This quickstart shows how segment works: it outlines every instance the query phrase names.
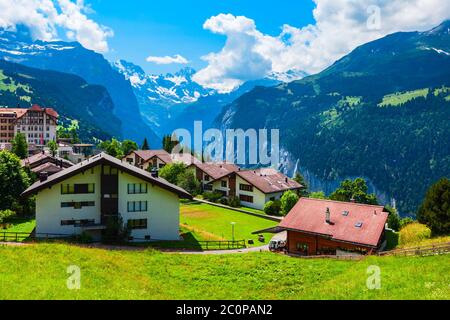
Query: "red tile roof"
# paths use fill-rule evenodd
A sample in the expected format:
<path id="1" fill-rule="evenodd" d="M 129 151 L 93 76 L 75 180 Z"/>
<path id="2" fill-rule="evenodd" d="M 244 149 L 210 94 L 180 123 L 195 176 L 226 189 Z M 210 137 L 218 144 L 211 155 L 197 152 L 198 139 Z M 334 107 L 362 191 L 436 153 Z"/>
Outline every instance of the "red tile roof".
<path id="1" fill-rule="evenodd" d="M 302 187 L 300 184 L 274 169 L 266 168 L 254 170 L 241 170 L 235 173 L 240 177 L 245 180 L 264 193 L 272 193 L 298 189 Z"/>
<path id="2" fill-rule="evenodd" d="M 197 167 L 213 179 L 213 181 L 216 180 L 220 179 L 232 173 L 236 172 L 240 169 L 237 165 L 228 163 L 195 163 L 196 168 Z"/>
<path id="3" fill-rule="evenodd" d="M 333 240 L 348 242 L 358 244 L 375 247 L 377 246 L 381 235 L 385 227 L 388 215 L 383 206 L 378 206 L 336 201 L 305 198 L 301 198 L 279 225 L 281 228 L 328 236 Z M 331 223 L 326 223 L 326 215 L 327 207 L 330 211 Z M 354 225 L 361 223 L 361 228 Z M 343 213 L 348 211 L 348 216 Z"/>
<path id="4" fill-rule="evenodd" d="M 26 114 L 28 110 L 35 111 L 44 112 L 50 116 L 55 118 L 59 117 L 58 113 L 52 108 L 43 108 L 38 105 L 34 104 L 31 108 L 0 108 L 0 112 L 13 112 L 17 114 L 17 118 L 20 118 Z"/>

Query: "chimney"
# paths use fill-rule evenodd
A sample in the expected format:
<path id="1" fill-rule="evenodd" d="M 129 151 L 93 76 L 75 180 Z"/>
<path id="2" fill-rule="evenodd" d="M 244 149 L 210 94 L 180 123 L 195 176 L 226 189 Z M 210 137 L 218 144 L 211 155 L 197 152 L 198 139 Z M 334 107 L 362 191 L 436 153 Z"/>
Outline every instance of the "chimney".
<path id="1" fill-rule="evenodd" d="M 326 213 L 326 223 L 330 224 L 331 223 L 330 210 L 327 206 Z"/>
<path id="2" fill-rule="evenodd" d="M 286 177 L 285 180 L 286 183 L 288 183 L 288 177 Z"/>
<path id="3" fill-rule="evenodd" d="M 42 182 L 46 181 L 48 177 L 48 173 L 44 171 L 42 172 L 40 172 L 39 176 L 40 182 Z"/>
<path id="4" fill-rule="evenodd" d="M 151 176 L 154 178 L 158 178 L 158 170 L 155 168 L 154 167 L 151 171 Z"/>

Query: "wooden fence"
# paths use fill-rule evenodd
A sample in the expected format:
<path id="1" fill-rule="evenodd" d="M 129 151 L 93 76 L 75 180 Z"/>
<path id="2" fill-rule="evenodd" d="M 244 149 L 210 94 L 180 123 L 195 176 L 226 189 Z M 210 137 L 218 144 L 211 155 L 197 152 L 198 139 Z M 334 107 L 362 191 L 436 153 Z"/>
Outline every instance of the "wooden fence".
<path id="1" fill-rule="evenodd" d="M 0 232 L 0 242 L 17 242 L 47 240 L 66 240 L 72 242 L 83 242 L 74 235 L 48 234 L 17 232 Z M 200 250 L 224 250 L 241 249 L 246 248 L 246 244 L 245 240 L 225 240 L 223 241 L 192 241 L 187 243 L 182 241 L 176 242 L 174 247 L 178 244 L 182 247 L 185 245 L 189 246 L 185 249 L 196 248 Z M 157 244 L 159 242 L 164 243 L 164 241 L 154 239 L 150 240 L 146 239 L 132 238 L 139 243 Z M 111 243 L 118 239 L 110 239 Z M 122 244 L 126 245 L 127 241 Z M 173 243 L 173 241 L 165 241 L 169 242 Z M 96 241 L 90 241 L 93 243 Z"/>
<path id="2" fill-rule="evenodd" d="M 427 245 L 428 246 L 421 246 L 402 249 L 387 251 L 377 253 L 380 256 L 422 256 L 437 255 L 450 253 L 450 242 L 447 243 Z"/>

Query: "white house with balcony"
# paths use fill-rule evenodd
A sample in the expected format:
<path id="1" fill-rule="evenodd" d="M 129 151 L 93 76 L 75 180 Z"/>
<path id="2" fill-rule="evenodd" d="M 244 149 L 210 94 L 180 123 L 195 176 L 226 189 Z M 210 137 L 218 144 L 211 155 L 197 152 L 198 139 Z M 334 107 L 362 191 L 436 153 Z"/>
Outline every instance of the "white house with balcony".
<path id="1" fill-rule="evenodd" d="M 120 215 L 131 230 L 131 240 L 137 241 L 144 240 L 179 240 L 179 198 L 191 199 L 191 195 L 184 190 L 151 173 L 124 162 L 103 153 L 64 170 L 49 177 L 44 176 L 25 191 L 22 196 L 36 195 L 36 236 L 49 234 L 66 235 L 80 234 L 84 232 L 91 235 L 95 239 L 101 238 L 102 232 L 106 227 L 108 219 L 115 219 Z"/>

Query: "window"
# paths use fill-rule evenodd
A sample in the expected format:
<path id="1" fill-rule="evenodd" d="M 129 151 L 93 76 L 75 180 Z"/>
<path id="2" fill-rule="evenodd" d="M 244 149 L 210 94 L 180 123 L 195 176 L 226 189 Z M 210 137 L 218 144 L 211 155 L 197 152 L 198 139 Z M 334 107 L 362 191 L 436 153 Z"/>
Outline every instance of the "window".
<path id="1" fill-rule="evenodd" d="M 244 184 L 240 184 L 239 187 L 240 190 L 243 191 L 253 192 L 253 187 L 252 185 Z"/>
<path id="2" fill-rule="evenodd" d="M 95 184 L 61 184 L 61 194 L 86 194 L 95 193 Z"/>
<path id="3" fill-rule="evenodd" d="M 61 220 L 61 226 L 69 226 L 71 225 L 76 227 L 81 226 L 92 224 L 96 223 L 94 219 L 83 219 L 81 220 Z"/>
<path id="4" fill-rule="evenodd" d="M 204 179 L 205 181 L 209 181 L 210 180 L 210 176 L 209 175 L 205 175 Z"/>
<path id="5" fill-rule="evenodd" d="M 128 220 L 128 227 L 132 229 L 147 229 L 147 219 L 132 219 Z"/>
<path id="6" fill-rule="evenodd" d="M 127 204 L 127 211 L 130 212 L 143 212 L 147 211 L 147 201 L 129 201 Z"/>
<path id="7" fill-rule="evenodd" d="M 355 225 L 356 228 L 361 228 L 363 224 L 362 222 L 357 222 Z"/>
<path id="8" fill-rule="evenodd" d="M 103 168 L 103 174 L 106 175 L 116 175 L 118 174 L 118 170 L 117 168 L 105 165 Z"/>
<path id="9" fill-rule="evenodd" d="M 128 184 L 128 194 L 146 194 L 147 192 L 147 184 L 145 183 L 136 183 L 134 184 Z"/>
<path id="10" fill-rule="evenodd" d="M 226 188 L 227 186 L 227 181 L 226 180 L 222 180 L 221 183 L 221 187 Z"/>
<path id="11" fill-rule="evenodd" d="M 207 184 L 205 185 L 204 185 L 203 189 L 207 191 L 212 191 L 213 187 L 211 184 Z"/>
<path id="12" fill-rule="evenodd" d="M 244 195 L 240 194 L 242 195 L 239 195 L 240 201 L 251 203 L 253 203 L 253 196 Z"/>
<path id="13" fill-rule="evenodd" d="M 84 202 L 62 202 L 61 204 L 61 208 L 68 208 L 81 209 L 84 207 L 91 207 L 95 206 L 95 202 L 93 201 L 86 201 Z"/>

